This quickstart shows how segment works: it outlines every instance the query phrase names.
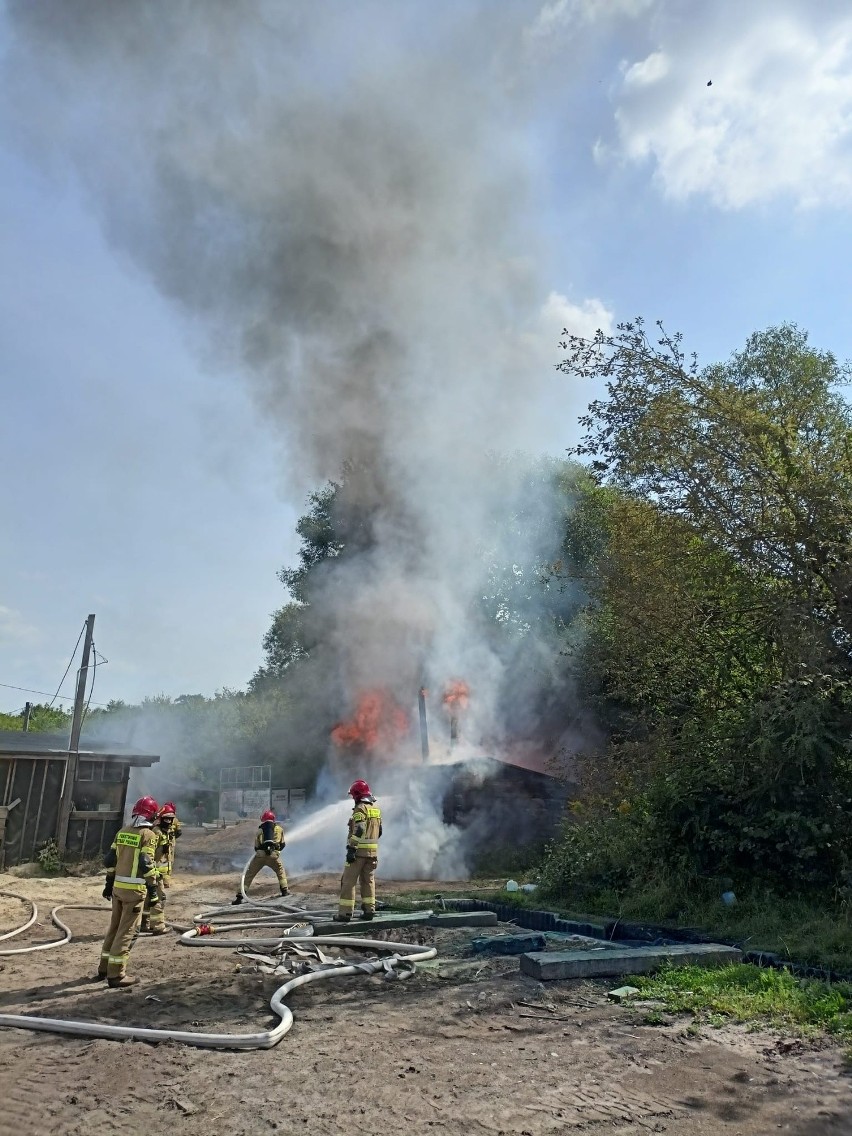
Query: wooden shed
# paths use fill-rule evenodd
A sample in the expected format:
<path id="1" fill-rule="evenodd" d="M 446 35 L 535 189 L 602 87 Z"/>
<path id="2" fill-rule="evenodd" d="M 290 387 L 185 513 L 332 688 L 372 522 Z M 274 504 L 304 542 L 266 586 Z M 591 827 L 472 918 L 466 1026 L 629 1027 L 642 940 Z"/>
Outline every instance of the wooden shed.
<path id="1" fill-rule="evenodd" d="M 69 762 L 68 735 L 40 732 L 0 731 L 0 870 L 36 859 L 40 850 L 51 840 L 59 841 L 60 808 Z M 149 767 L 159 760 L 159 756 L 134 752 L 129 746 L 84 737 L 78 753 L 66 842 L 66 859 L 99 858 L 108 848 L 124 817 L 129 776 L 132 767 Z"/>

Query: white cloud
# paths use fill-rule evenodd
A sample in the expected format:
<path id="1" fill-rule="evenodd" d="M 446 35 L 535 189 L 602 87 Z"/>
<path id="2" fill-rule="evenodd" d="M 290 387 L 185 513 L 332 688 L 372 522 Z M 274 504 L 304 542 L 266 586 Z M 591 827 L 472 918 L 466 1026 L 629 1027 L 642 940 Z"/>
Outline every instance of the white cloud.
<path id="1" fill-rule="evenodd" d="M 624 78 L 624 84 L 626 88 L 646 87 L 658 82 L 668 74 L 670 69 L 670 61 L 663 51 L 655 51 L 645 59 L 627 68 Z"/>
<path id="2" fill-rule="evenodd" d="M 624 68 L 624 78 L 617 96 L 616 118 L 620 153 L 631 162 L 653 161 L 655 177 L 666 195 L 680 201 L 701 194 L 722 208 L 735 209 L 783 196 L 803 207 L 852 204 L 852 13 L 846 5 L 795 3 L 747 6 L 725 0 L 720 5 L 694 7 L 689 21 L 660 22 L 658 49 Z M 658 15 L 675 15 L 676 4 L 661 5 Z M 596 157 L 607 151 L 600 143 Z"/>
<path id="3" fill-rule="evenodd" d="M 540 10 L 528 31 L 529 36 L 545 38 L 566 28 L 598 23 L 604 20 L 629 19 L 635 18 L 652 7 L 656 0 L 549 0 Z"/>
<path id="4" fill-rule="evenodd" d="M 574 304 L 565 296 L 553 290 L 549 295 L 539 314 L 539 329 L 543 338 L 555 345 L 563 336 L 563 331 L 585 337 L 593 336 L 597 328 L 609 333 L 613 325 L 613 313 L 597 298 L 586 299 L 579 304 Z"/>

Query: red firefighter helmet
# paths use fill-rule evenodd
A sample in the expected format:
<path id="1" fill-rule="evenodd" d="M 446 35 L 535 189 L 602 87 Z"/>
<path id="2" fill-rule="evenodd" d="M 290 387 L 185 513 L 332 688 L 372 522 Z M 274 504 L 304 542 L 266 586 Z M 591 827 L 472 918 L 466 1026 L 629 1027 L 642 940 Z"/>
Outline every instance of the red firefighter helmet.
<path id="1" fill-rule="evenodd" d="M 155 799 L 149 796 L 145 796 L 137 800 L 132 810 L 132 817 L 140 816 L 149 821 L 153 821 L 158 812 L 158 805 Z"/>
<path id="2" fill-rule="evenodd" d="M 263 812 L 260 818 L 261 823 L 266 822 L 273 822 L 276 820 L 276 816 L 273 811 L 268 809 Z"/>
<path id="3" fill-rule="evenodd" d="M 176 817 L 176 805 L 172 802 L 165 802 L 159 811 L 159 817 L 165 817 L 167 816 Z"/>
<path id="4" fill-rule="evenodd" d="M 371 795 L 370 787 L 366 781 L 359 779 L 352 783 L 347 793 L 357 801 Z"/>

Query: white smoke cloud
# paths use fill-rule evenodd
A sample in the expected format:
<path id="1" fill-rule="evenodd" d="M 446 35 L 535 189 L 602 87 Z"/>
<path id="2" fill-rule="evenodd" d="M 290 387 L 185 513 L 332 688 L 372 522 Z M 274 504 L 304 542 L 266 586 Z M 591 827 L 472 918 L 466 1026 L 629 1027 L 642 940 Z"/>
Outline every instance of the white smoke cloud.
<path id="1" fill-rule="evenodd" d="M 694 5 L 685 19 L 681 4 L 656 3 L 650 38 L 657 41 L 653 51 L 625 62 L 619 87 L 615 90 L 617 143 L 601 139 L 594 150 L 599 160 L 614 152 L 632 163 L 649 163 L 664 194 L 677 201 L 703 196 L 723 209 L 738 209 L 776 199 L 787 199 L 804 208 L 852 204 L 852 15 L 846 3 L 757 2 L 744 5 L 733 0 L 721 0 L 713 5 Z"/>
<path id="2" fill-rule="evenodd" d="M 413 704 L 421 681 L 437 685 L 454 675 L 475 676 L 470 729 L 493 736 L 507 660 L 478 628 L 476 606 L 486 568 L 481 553 L 514 490 L 508 466 L 496 473 L 492 453 L 541 450 L 563 326 L 589 331 L 612 316 L 598 299 L 574 303 L 548 290 L 538 267 L 544 260 L 530 235 L 537 173 L 527 138 L 532 102 L 517 78 L 525 28 L 537 6 L 460 6 L 429 14 L 429 35 L 415 9 L 367 2 L 352 6 L 284 4 L 265 0 L 149 0 L 144 6 L 100 0 L 11 1 L 11 43 L 6 66 L 7 130 L 55 171 L 71 170 L 84 184 L 110 238 L 185 313 L 211 366 L 237 367 L 248 377 L 266 424 L 284 437 L 291 489 L 299 495 L 347 467 L 346 505 L 359 520 L 345 556 L 329 564 L 313 597 L 323 650 L 336 660 L 343 700 L 376 685 L 392 686 L 402 704 Z M 595 6 L 575 3 L 573 13 L 591 20 Z M 568 19 L 568 7 L 556 5 L 547 19 Z"/>

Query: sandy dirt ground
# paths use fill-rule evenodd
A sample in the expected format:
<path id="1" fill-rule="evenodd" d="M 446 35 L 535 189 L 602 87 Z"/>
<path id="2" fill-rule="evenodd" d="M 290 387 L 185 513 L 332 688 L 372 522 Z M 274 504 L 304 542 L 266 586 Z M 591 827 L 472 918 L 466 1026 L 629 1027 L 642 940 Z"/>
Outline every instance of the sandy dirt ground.
<path id="1" fill-rule="evenodd" d="M 459 971 L 450 964 L 476 932 L 409 930 L 398 938 L 434 942 L 448 964 L 422 968 L 407 982 L 388 983 L 377 977 L 341 979 L 296 991 L 290 998 L 296 1024 L 275 1050 L 247 1053 L 198 1050 L 173 1044 L 111 1043 L 0 1028 L 0 1133 L 92 1136 L 163 1128 L 189 1136 L 299 1132 L 385 1136 L 427 1132 L 460 1134 L 643 1133 L 761 1136 L 780 1131 L 796 1136 L 852 1134 L 852 1084 L 838 1049 L 829 1043 L 805 1044 L 764 1032 L 704 1027 L 697 1038 L 687 1031 L 687 1018 L 672 1018 L 657 1026 L 642 1024 L 648 1012 L 608 1003 L 605 984 L 539 983 L 519 975 L 517 959 L 504 959 Z M 0 949 L 53 939 L 48 910 L 57 902 L 98 904 L 103 911 L 66 913 L 75 940 L 54 951 L 0 958 L 0 1011 L 141 1025 L 247 1032 L 271 1026 L 268 998 L 279 981 L 252 971 L 232 951 L 180 947 L 176 935 L 136 940 L 129 967 L 141 982 L 126 992 L 83 981 L 95 971 L 108 913 L 100 877 L 49 880 L 0 874 L 0 888 L 29 896 L 40 906 L 40 921 L 27 935 L 0 943 Z M 235 876 L 182 874 L 171 891 L 169 918 L 186 927 L 194 913 L 230 900 Z M 0 897 L 0 933 L 24 922 L 25 905 Z M 298 882 L 311 901 L 334 896 L 334 878 L 322 877 Z M 272 877 L 256 886 L 259 894 L 272 894 Z"/>

